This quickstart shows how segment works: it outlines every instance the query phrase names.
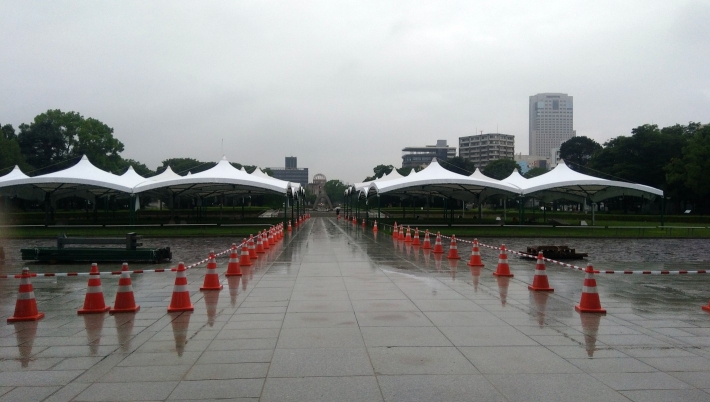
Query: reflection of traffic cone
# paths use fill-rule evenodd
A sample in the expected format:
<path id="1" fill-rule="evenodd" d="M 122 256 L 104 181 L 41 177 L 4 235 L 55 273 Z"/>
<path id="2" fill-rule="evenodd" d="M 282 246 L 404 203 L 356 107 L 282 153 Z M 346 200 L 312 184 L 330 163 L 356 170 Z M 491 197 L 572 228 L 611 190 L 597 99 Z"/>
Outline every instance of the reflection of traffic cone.
<path id="1" fill-rule="evenodd" d="M 545 292 L 533 292 L 529 295 L 532 297 L 537 310 L 538 322 L 541 329 L 544 325 L 544 321 L 546 312 L 546 306 L 549 295 L 549 293 Z"/>
<path id="2" fill-rule="evenodd" d="M 705 311 L 710 312 L 710 301 L 707 306 L 702 306 L 702 309 Z"/>
<path id="3" fill-rule="evenodd" d="M 256 240 L 255 252 L 261 254 L 265 253 L 265 250 L 263 246 L 262 237 L 260 233 L 257 233 Z"/>
<path id="4" fill-rule="evenodd" d="M 134 316 L 116 316 L 114 315 L 118 341 L 121 346 L 121 350 L 125 353 L 130 352 L 131 346 L 132 334 L 134 326 Z"/>
<path id="5" fill-rule="evenodd" d="M 361 225 L 363 229 L 366 227 L 366 220 L 363 218 Z"/>
<path id="6" fill-rule="evenodd" d="M 292 227 L 290 219 L 288 222 L 288 232 L 292 232 Z"/>
<path id="7" fill-rule="evenodd" d="M 580 304 L 575 305 L 575 310 L 584 313 L 595 313 L 606 314 L 606 310 L 601 308 L 600 299 L 597 292 L 596 281 L 594 278 L 594 273 L 592 265 L 588 264 L 585 272 L 585 276 Z"/>
<path id="8" fill-rule="evenodd" d="M 392 234 L 392 238 L 394 239 L 398 239 L 398 227 L 396 222 L 394 222 L 393 230 Z"/>
<path id="9" fill-rule="evenodd" d="M 248 241 L 248 244 L 249 256 L 251 260 L 255 260 L 258 259 L 255 243 L 255 241 L 253 235 L 250 235 L 250 237 Z"/>
<path id="10" fill-rule="evenodd" d="M 431 246 L 428 228 L 425 233 L 425 235 L 422 247 L 423 249 L 427 250 L 432 248 Z"/>
<path id="11" fill-rule="evenodd" d="M 481 260 L 481 258 L 477 239 L 474 239 L 474 241 L 472 247 L 472 254 L 469 261 L 467 265 L 471 266 L 472 267 L 483 267 L 484 265 Z"/>
<path id="12" fill-rule="evenodd" d="M 13 324 L 16 336 L 18 349 L 19 349 L 19 357 L 22 367 L 26 368 L 31 360 L 33 344 L 36 337 L 38 322 L 36 321 L 20 322 L 14 322 Z M 100 318 L 104 318 L 102 314 Z"/>
<path id="13" fill-rule="evenodd" d="M 90 348 L 90 355 L 94 356 L 98 354 L 104 321 L 106 314 L 87 314 L 83 316 L 87 338 L 88 343 Z"/>
<path id="14" fill-rule="evenodd" d="M 171 302 L 168 308 L 168 312 L 194 311 L 194 307 L 190 300 L 190 297 L 187 285 L 186 271 L 184 263 L 180 262 L 177 269 L 174 290 L 172 295 Z"/>
<path id="15" fill-rule="evenodd" d="M 106 306 L 102 289 L 99 271 L 96 263 L 92 263 L 84 304 L 82 309 L 77 310 L 77 314 L 90 314 L 105 313 L 111 308 Z"/>
<path id="16" fill-rule="evenodd" d="M 449 268 L 450 270 L 450 274 L 452 279 L 455 280 L 456 275 L 458 267 L 458 262 L 460 262 L 456 259 L 448 259 Z"/>
<path id="17" fill-rule="evenodd" d="M 407 228 L 406 235 L 404 241 L 407 243 L 412 243 L 411 230 L 409 226 Z"/>
<path id="18" fill-rule="evenodd" d="M 123 263 L 122 267 L 121 276 L 118 283 L 117 293 L 115 298 L 114 307 L 109 310 L 110 314 L 129 312 L 136 312 L 140 309 L 140 305 L 136 305 L 132 285 L 130 274 L 127 263 Z"/>
<path id="19" fill-rule="evenodd" d="M 238 291 L 241 278 L 238 276 L 232 276 L 227 278 L 228 282 L 228 287 L 230 295 L 230 302 L 232 307 L 236 307 L 236 303 L 238 295 Z"/>
<path id="20" fill-rule="evenodd" d="M 499 294 L 502 306 L 505 306 L 507 301 L 507 297 L 510 278 L 511 277 L 503 276 L 499 276 L 496 278 L 497 280 L 499 290 Z"/>
<path id="21" fill-rule="evenodd" d="M 233 243 L 228 264 L 227 270 L 225 274 L 226 277 L 237 276 L 241 276 L 242 274 L 239 264 L 239 261 L 237 255 L 237 246 Z"/>
<path id="22" fill-rule="evenodd" d="M 449 252 L 447 258 L 449 259 L 453 259 L 457 260 L 461 258 L 460 257 L 458 253 L 456 240 L 455 235 L 452 235 L 450 243 L 450 247 Z"/>
<path id="23" fill-rule="evenodd" d="M 353 226 L 356 226 L 357 224 L 357 219 L 354 215 L 352 221 Z"/>
<path id="24" fill-rule="evenodd" d="M 379 232 L 378 231 L 377 221 L 375 219 L 373 227 L 373 233 Z"/>
<path id="25" fill-rule="evenodd" d="M 409 257 L 410 256 L 412 247 L 411 244 L 405 243 L 404 242 L 404 246 L 406 253 L 407 257 Z"/>
<path id="26" fill-rule="evenodd" d="M 415 246 L 420 246 L 420 239 L 419 232 L 418 228 L 415 228 L 414 237 L 413 235 L 412 241 L 412 245 Z"/>
<path id="27" fill-rule="evenodd" d="M 241 252 L 239 264 L 244 267 L 246 267 L 252 265 L 251 260 L 249 255 L 248 244 L 246 239 L 243 239 L 242 247 Z"/>
<path id="28" fill-rule="evenodd" d="M 500 254 L 496 272 L 493 273 L 493 275 L 504 277 L 511 277 L 515 276 L 510 272 L 507 256 L 507 251 L 505 245 L 502 245 L 500 249 Z"/>
<path id="29" fill-rule="evenodd" d="M 598 331 L 601 319 L 601 314 L 580 314 L 581 322 L 584 336 L 585 340 L 585 348 L 589 358 L 593 357 L 593 355 L 596 349 L 596 344 Z"/>
<path id="30" fill-rule="evenodd" d="M 213 327 L 217 313 L 217 308 L 219 300 L 219 292 L 205 292 L 204 297 L 208 319 L 208 326 Z"/>
<path id="31" fill-rule="evenodd" d="M 433 252 L 436 254 L 443 254 L 444 252 L 441 240 L 440 232 L 437 232 L 437 236 L 436 238 L 434 247 Z"/>
<path id="32" fill-rule="evenodd" d="M 217 264 L 216 264 L 214 251 L 210 251 L 210 254 L 206 269 L 206 273 L 204 279 L 203 285 L 200 290 L 220 290 L 224 287 L 220 282 L 219 276 L 217 272 Z"/>
<path id="33" fill-rule="evenodd" d="M 186 312 L 184 313 L 171 313 L 170 315 L 173 319 L 171 323 L 174 337 L 175 341 L 175 346 L 178 356 L 182 356 L 187 342 L 187 337 L 191 312 Z"/>
<path id="34" fill-rule="evenodd" d="M 443 258 L 442 254 L 440 254 L 434 253 L 435 267 L 437 272 L 441 272 L 441 266 Z"/>
<path id="35" fill-rule="evenodd" d="M 543 258 L 543 253 L 539 252 L 537 259 L 537 263 L 535 269 L 535 273 L 533 281 L 533 284 L 528 286 L 528 290 L 539 291 L 543 291 L 552 292 L 555 290 L 549 286 L 548 279 L 546 273 L 546 269 Z"/>
<path id="36" fill-rule="evenodd" d="M 431 250 L 429 249 L 424 248 L 423 251 L 425 265 L 428 266 L 429 264 L 431 254 Z"/>
<path id="37" fill-rule="evenodd" d="M 481 273 L 481 267 L 472 266 L 470 269 L 473 277 L 474 292 L 477 292 L 478 288 L 479 280 Z"/>
<path id="38" fill-rule="evenodd" d="M 30 279 L 31 276 L 28 268 L 24 267 L 22 271 L 18 295 L 16 303 L 14 315 L 7 319 L 8 323 L 23 321 L 34 321 L 42 319 L 44 317 L 44 313 L 38 311 L 35 297 Z"/>

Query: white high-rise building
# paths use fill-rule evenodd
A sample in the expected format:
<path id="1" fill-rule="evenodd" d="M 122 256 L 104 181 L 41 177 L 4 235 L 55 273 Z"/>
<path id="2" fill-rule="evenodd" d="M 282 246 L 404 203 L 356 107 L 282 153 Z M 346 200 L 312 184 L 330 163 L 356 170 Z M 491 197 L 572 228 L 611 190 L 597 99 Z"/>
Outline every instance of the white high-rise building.
<path id="1" fill-rule="evenodd" d="M 541 93 L 529 97 L 529 154 L 540 156 L 549 157 L 552 149 L 559 148 L 562 143 L 574 137 L 577 134 L 573 128 L 573 97 L 562 93 Z"/>

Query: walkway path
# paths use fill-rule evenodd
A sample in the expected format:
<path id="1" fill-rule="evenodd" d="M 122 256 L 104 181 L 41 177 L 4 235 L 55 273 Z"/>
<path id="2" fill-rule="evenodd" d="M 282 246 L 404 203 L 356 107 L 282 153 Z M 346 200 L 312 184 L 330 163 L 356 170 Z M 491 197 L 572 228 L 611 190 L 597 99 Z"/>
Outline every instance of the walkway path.
<path id="1" fill-rule="evenodd" d="M 493 278 L 496 256 L 484 251 L 485 269 L 471 271 L 463 260 L 451 264 L 396 242 L 382 233 L 375 239 L 372 232 L 332 218 L 313 218 L 261 258 L 241 279 L 225 280 L 222 292 L 198 292 L 205 269 L 187 271 L 195 313 L 170 315 L 165 312 L 173 288 L 173 275 L 134 276 L 134 288 L 141 310 L 135 315 L 84 317 L 75 315 L 84 300 L 85 280 L 66 278 L 34 283 L 45 319 L 36 323 L 0 326 L 0 400 L 132 400 L 231 399 L 243 401 L 364 401 L 577 400 L 594 401 L 710 400 L 710 317 L 697 306 L 697 313 L 662 312 L 653 289 L 624 282 L 601 290 L 602 304 L 611 312 L 604 317 L 575 314 L 573 307 L 583 284 L 580 273 L 549 267 L 554 294 L 534 294 L 527 290 L 534 264 L 511 259 L 513 280 Z M 12 314 L 17 282 L 0 283 L 0 319 Z M 103 279 L 107 301 L 114 299 L 115 280 Z M 219 261 L 219 272 L 226 270 L 226 260 Z"/>

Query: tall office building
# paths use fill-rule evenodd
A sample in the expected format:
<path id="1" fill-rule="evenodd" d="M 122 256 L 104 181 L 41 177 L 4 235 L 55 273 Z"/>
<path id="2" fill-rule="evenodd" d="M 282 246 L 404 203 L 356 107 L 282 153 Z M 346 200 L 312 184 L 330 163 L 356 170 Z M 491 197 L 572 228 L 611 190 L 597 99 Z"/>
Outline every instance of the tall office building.
<path id="1" fill-rule="evenodd" d="M 555 148 L 559 148 L 560 144 L 574 137 L 576 133 L 573 128 L 573 97 L 562 93 L 542 93 L 529 97 L 529 155 L 541 156 L 546 158 L 551 155 L 551 150 Z"/>
<path id="2" fill-rule="evenodd" d="M 473 162 L 476 167 L 480 169 L 484 168 L 489 162 L 500 159 L 514 159 L 514 143 L 515 135 L 496 133 L 489 133 L 464 137 L 459 137 L 459 156 L 465 160 Z"/>

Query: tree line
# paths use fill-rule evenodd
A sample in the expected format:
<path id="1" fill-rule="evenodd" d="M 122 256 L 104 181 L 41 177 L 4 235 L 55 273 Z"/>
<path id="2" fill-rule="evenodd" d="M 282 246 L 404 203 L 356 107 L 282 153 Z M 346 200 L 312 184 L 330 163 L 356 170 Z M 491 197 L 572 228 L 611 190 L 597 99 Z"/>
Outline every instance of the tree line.
<path id="1" fill-rule="evenodd" d="M 24 123 L 15 128 L 9 124 L 0 124 L 0 176 L 6 174 L 17 164 L 26 174 L 33 176 L 55 172 L 76 164 L 81 156 L 86 155 L 92 163 L 99 168 L 119 175 L 124 173 L 130 165 L 141 176 L 148 177 L 161 173 L 169 166 L 176 173 L 184 175 L 189 172 L 194 174 L 214 167 L 217 163 L 200 161 L 192 158 L 168 158 L 155 171 L 135 159 L 124 158 L 120 155 L 124 150 L 124 144 L 114 137 L 114 129 L 94 118 L 87 118 L 76 112 L 63 112 L 57 108 L 38 115 L 28 124 Z M 244 168 L 249 174 L 255 170 L 257 166 L 230 163 L 237 168 Z M 264 169 L 265 173 L 274 175 L 269 169 Z"/>

